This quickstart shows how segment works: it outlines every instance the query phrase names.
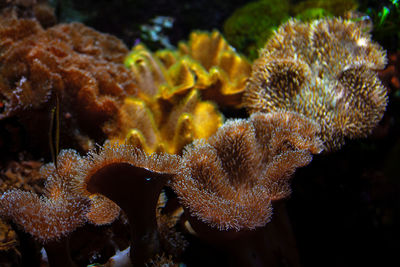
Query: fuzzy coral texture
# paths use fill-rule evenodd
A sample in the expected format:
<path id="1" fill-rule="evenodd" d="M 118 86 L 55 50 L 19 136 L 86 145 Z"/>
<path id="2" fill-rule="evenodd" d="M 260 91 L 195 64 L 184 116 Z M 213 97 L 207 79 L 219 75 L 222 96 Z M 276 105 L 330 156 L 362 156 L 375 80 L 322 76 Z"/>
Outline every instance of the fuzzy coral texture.
<path id="1" fill-rule="evenodd" d="M 384 68 L 386 61 L 385 51 L 377 44 L 371 41 L 369 33 L 356 22 L 334 18 L 305 23 L 293 20 L 281 26 L 272 38 L 267 42 L 258 59 L 253 66 L 253 71 L 246 90 L 245 99 L 245 105 L 251 113 L 259 111 L 268 112 L 283 110 L 295 111 L 318 122 L 321 126 L 321 135 L 327 151 L 338 150 L 344 143 L 345 138 L 355 138 L 367 136 L 382 118 L 387 104 L 387 91 L 377 76 L 376 71 Z"/>
<path id="2" fill-rule="evenodd" d="M 307 165 L 311 160 L 311 155 L 321 152 L 322 142 L 315 136 L 319 129 L 316 124 L 300 115 L 293 113 L 273 113 L 267 114 L 255 113 L 247 120 L 228 120 L 207 142 L 198 141 L 187 148 L 183 156 L 183 167 L 181 172 L 173 182 L 173 187 L 185 207 L 190 210 L 190 213 L 208 224 L 221 230 L 230 230 L 253 229 L 264 225 L 269 221 L 272 214 L 271 201 L 282 199 L 291 194 L 289 180 L 296 168 Z"/>
<path id="3" fill-rule="evenodd" d="M 60 102 L 63 131 L 70 140 L 77 142 L 82 139 L 82 135 L 88 135 L 97 141 L 105 137 L 102 128 L 103 124 L 110 119 L 118 117 L 118 109 L 125 96 L 135 94 L 136 90 L 134 77 L 124 66 L 122 62 L 127 49 L 123 43 L 114 37 L 99 33 L 79 23 L 61 24 L 44 30 L 36 20 L 30 19 L 2 18 L 0 29 L 0 100 L 3 108 L 0 114 L 0 119 L 16 116 L 26 120 L 24 124 L 30 133 L 35 133 L 38 125 L 42 125 L 46 128 L 48 110 L 55 106 L 56 100 Z M 28 111 L 36 115 L 27 115 Z"/>
<path id="4" fill-rule="evenodd" d="M 310 163 L 314 154 L 341 148 L 346 137 L 366 136 L 382 117 L 387 102 L 386 91 L 376 76 L 375 70 L 383 68 L 385 61 L 384 52 L 357 23 L 340 19 L 322 20 L 311 23 L 289 22 L 281 27 L 267 44 L 255 64 L 250 78 L 250 65 L 230 47 L 218 33 L 194 33 L 189 42 L 180 45 L 179 51 L 163 51 L 153 54 L 142 46 L 136 46 L 125 62 L 130 69 L 122 65 L 127 48 L 114 37 L 101 34 L 81 24 L 61 24 L 45 30 L 34 20 L 9 17 L 0 20 L 0 93 L 1 119 L 21 117 L 34 110 L 44 116 L 61 107 L 61 119 L 76 132 L 70 132 L 72 139 L 79 139 L 78 135 L 84 134 L 95 140 L 113 139 L 81 156 L 75 149 L 63 149 L 54 162 L 43 166 L 37 175 L 39 165 L 24 163 L 1 175 L 18 179 L 23 175 L 47 177 L 42 196 L 25 186 L 20 189 L 9 189 L 0 196 L 0 216 L 12 220 L 42 244 L 66 242 L 70 234 L 87 223 L 98 225 L 111 224 L 122 213 L 130 230 L 130 260 L 136 266 L 176 265 L 187 244 L 178 230 L 191 231 L 201 238 L 201 227 L 212 232 L 249 234 L 265 228 L 272 217 L 273 205 L 291 194 L 291 179 L 297 169 Z M 246 119 L 229 119 L 225 123 L 217 105 L 202 99 L 215 100 L 221 108 L 240 107 L 245 86 L 245 104 L 252 115 Z M 12 234 L 0 236 L 0 242 L 14 244 Z M 65 252 L 59 261 L 70 260 L 71 253 Z M 2 233 L 10 232 L 8 228 L 2 227 Z M 29 133 L 36 134 L 32 128 Z"/>

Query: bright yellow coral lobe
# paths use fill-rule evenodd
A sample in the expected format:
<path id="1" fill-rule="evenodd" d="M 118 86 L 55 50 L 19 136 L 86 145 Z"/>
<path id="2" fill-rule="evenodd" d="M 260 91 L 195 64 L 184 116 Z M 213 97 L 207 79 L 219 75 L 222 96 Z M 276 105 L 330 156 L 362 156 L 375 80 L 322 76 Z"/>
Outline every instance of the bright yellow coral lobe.
<path id="1" fill-rule="evenodd" d="M 178 50 L 161 50 L 153 54 L 142 45 L 135 46 L 132 51 L 125 60 L 125 65 L 129 67 L 139 78 L 139 89 L 143 83 L 144 78 L 150 74 L 154 75 L 154 81 L 150 82 L 153 85 L 147 84 L 149 91 L 155 93 L 151 88 L 155 84 L 159 87 L 157 93 L 162 99 L 169 100 L 177 95 L 186 93 L 191 90 L 201 90 L 202 99 L 214 101 L 220 106 L 240 107 L 241 103 L 241 98 L 244 91 L 246 82 L 251 72 L 251 64 L 246 58 L 238 54 L 226 41 L 219 32 L 215 31 L 211 33 L 201 32 L 193 32 L 188 42 L 180 42 Z"/>
<path id="2" fill-rule="evenodd" d="M 141 44 L 135 46 L 125 60 L 125 64 L 134 73 L 138 87 L 138 93 L 136 98 L 127 98 L 121 108 L 122 118 L 118 126 L 111 127 L 110 139 L 131 144 L 142 148 L 149 153 L 161 151 L 180 155 L 184 146 L 190 143 L 195 139 L 206 139 L 216 132 L 223 123 L 223 117 L 216 106 L 236 108 L 240 107 L 245 85 L 251 71 L 251 64 L 231 47 L 217 31 L 212 33 L 196 32 L 191 34 L 189 42 L 179 44 L 178 50 L 164 50 L 153 53 Z"/>

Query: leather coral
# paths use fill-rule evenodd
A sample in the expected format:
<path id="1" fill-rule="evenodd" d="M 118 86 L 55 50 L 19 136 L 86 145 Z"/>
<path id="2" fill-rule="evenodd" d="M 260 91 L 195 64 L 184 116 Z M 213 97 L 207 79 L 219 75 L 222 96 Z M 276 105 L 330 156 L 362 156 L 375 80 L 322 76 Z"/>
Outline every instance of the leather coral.
<path id="1" fill-rule="evenodd" d="M 271 112 L 281 110 L 295 111 L 319 123 L 321 127 L 320 135 L 325 144 L 325 150 L 330 151 L 340 148 L 344 143 L 345 138 L 357 138 L 367 136 L 382 118 L 387 102 L 387 91 L 378 78 L 376 71 L 384 68 L 386 61 L 385 51 L 377 44 L 372 42 L 368 31 L 358 22 L 333 18 L 304 23 L 295 20 L 291 20 L 280 27 L 267 43 L 253 66 L 252 74 L 248 82 L 244 99 L 244 104 L 251 113 L 260 111 L 265 112 Z"/>
<path id="2" fill-rule="evenodd" d="M 290 193 L 290 178 L 296 168 L 307 165 L 311 160 L 311 154 L 320 153 L 322 143 L 316 135 L 319 129 L 315 123 L 295 113 L 287 113 L 283 112 L 267 114 L 256 113 L 246 120 L 241 119 L 229 120 L 211 137 L 207 141 L 199 140 L 187 148 L 183 155 L 183 166 L 180 172 L 173 181 L 172 185 L 182 204 L 191 215 L 193 222 L 201 221 L 212 228 L 237 231 L 264 226 L 270 219 L 272 212 L 271 202 L 287 197 Z"/>
<path id="3" fill-rule="evenodd" d="M 180 154 L 184 146 L 190 143 L 195 139 L 206 138 L 217 131 L 218 127 L 222 125 L 223 117 L 213 102 L 202 100 L 202 93 L 194 84 L 196 79 L 190 71 L 184 71 L 179 67 L 181 71 L 172 75 L 155 55 L 141 45 L 136 45 L 126 60 L 127 64 L 135 75 L 138 87 L 137 96 L 126 98 L 120 110 L 120 120 L 109 123 L 106 128 L 110 140 L 118 140 L 123 144 L 127 138 L 130 144 L 143 148 L 147 153 L 158 152 L 167 152 L 173 154 Z M 176 76 L 177 82 L 176 87 L 183 88 L 182 91 L 173 89 L 169 92 L 173 95 L 165 99 L 162 94 L 170 84 L 171 76 Z"/>
<path id="4" fill-rule="evenodd" d="M 41 129 L 49 129 L 49 112 L 59 100 L 61 126 L 65 141 L 73 144 L 77 143 L 79 148 L 87 149 L 87 145 L 78 143 L 86 137 L 102 143 L 105 135 L 102 129 L 104 123 L 111 119 L 117 119 L 119 106 L 125 97 L 136 93 L 135 80 L 131 72 L 126 69 L 122 63 L 124 56 L 128 51 L 124 44 L 115 37 L 100 33 L 79 23 L 61 24 L 45 29 L 34 19 L 19 19 L 11 17 L 2 17 L 0 25 L 0 100 L 1 106 L 0 119 L 17 116 L 28 132 L 43 139 L 41 145 L 47 145 L 48 137 L 36 132 L 39 124 Z"/>

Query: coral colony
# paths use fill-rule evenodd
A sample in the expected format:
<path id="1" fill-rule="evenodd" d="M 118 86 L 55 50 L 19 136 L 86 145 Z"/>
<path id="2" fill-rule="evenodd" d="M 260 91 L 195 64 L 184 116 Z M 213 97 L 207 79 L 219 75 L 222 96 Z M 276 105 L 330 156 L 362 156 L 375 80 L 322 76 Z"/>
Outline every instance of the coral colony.
<path id="1" fill-rule="evenodd" d="M 0 200 L 0 217 L 16 224 L 44 246 L 50 266 L 71 266 L 75 264 L 69 250 L 69 239 L 72 233 L 88 224 L 107 225 L 116 220 L 125 221 L 130 239 L 129 260 L 135 266 L 179 266 L 181 255 L 188 243 L 179 231 L 184 231 L 206 241 L 224 245 L 241 240 L 255 251 L 252 259 L 244 248 L 236 257 L 238 266 L 265 265 L 271 262 L 260 250 L 254 233 L 266 233 L 266 226 L 279 217 L 279 203 L 291 194 L 291 179 L 296 169 L 310 164 L 313 154 L 326 153 L 340 149 L 348 138 L 366 137 L 382 118 L 387 102 L 386 90 L 375 73 L 386 65 L 385 51 L 372 40 L 360 23 L 336 18 L 319 20 L 303 23 L 292 19 L 281 26 L 266 43 L 253 65 L 234 51 L 218 32 L 194 32 L 187 43 L 181 43 L 177 50 L 164 50 L 153 53 L 139 43 L 129 54 L 124 44 L 114 37 L 97 32 L 79 23 L 61 24 L 45 28 L 35 19 L 22 18 L 13 13 L 0 19 L 0 79 L 1 119 L 17 117 L 27 133 L 41 146 L 48 146 L 47 139 L 33 137 L 44 133 L 37 128 L 49 129 L 48 115 L 54 110 L 54 103 L 58 103 L 61 121 L 61 139 L 71 148 L 62 150 L 54 163 L 30 167 L 36 170 L 23 173 L 47 178 L 42 192 L 30 188 L 18 189 L 11 185 L 3 188 Z M 251 115 L 247 118 L 225 120 L 218 108 L 245 107 Z M 108 261 L 109 266 L 118 266 L 120 259 L 117 255 Z M 30 120 L 23 119 L 29 113 Z"/>

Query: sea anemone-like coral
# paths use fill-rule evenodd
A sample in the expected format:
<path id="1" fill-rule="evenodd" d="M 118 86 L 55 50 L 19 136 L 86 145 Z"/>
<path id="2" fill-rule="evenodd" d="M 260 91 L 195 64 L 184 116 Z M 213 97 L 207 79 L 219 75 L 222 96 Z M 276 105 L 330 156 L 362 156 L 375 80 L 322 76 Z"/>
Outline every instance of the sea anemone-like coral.
<path id="1" fill-rule="evenodd" d="M 187 43 L 181 42 L 177 51 L 171 50 L 163 50 L 156 52 L 153 56 L 140 45 L 134 47 L 131 53 L 127 58 L 125 62 L 127 66 L 131 67 L 133 72 L 139 76 L 144 76 L 140 79 L 147 80 L 148 88 L 152 88 L 151 93 L 158 93 L 164 100 L 170 100 L 177 95 L 182 95 L 191 90 L 200 90 L 202 99 L 214 101 L 221 107 L 231 106 L 236 107 L 241 104 L 241 97 L 245 88 L 245 84 L 251 70 L 251 65 L 244 57 L 239 55 L 226 41 L 219 32 L 215 31 L 211 33 L 201 32 L 194 32 L 190 35 L 190 39 Z M 148 74 L 154 74 L 154 81 L 148 80 Z M 154 84 L 151 87 L 149 82 Z M 144 65 L 148 65 L 147 69 Z"/>
<path id="2" fill-rule="evenodd" d="M 229 120 L 211 137 L 206 141 L 197 141 L 186 149 L 183 155 L 183 165 L 182 170 L 173 181 L 172 185 L 182 204 L 191 216 L 197 226 L 197 220 L 203 222 L 213 228 L 236 231 L 255 228 L 263 226 L 269 221 L 272 214 L 271 202 L 287 197 L 290 193 L 289 181 L 296 168 L 307 165 L 311 160 L 311 153 L 319 153 L 321 149 L 321 142 L 316 135 L 318 128 L 316 124 L 302 116 L 295 113 L 282 113 L 269 114 L 255 113 L 247 120 L 240 119 Z"/>
<path id="3" fill-rule="evenodd" d="M 137 148 L 127 145 L 119 145 L 110 143 L 106 143 L 99 151 L 92 151 L 80 162 L 77 175 L 73 177 L 71 182 L 77 195 L 100 194 L 114 201 L 126 214 L 128 218 L 131 231 L 131 252 L 130 256 L 133 264 L 141 266 L 161 251 L 160 237 L 157 228 L 156 212 L 157 204 L 162 189 L 166 184 L 178 170 L 180 161 L 179 157 L 173 155 L 163 154 L 155 154 L 149 155 Z"/>
<path id="4" fill-rule="evenodd" d="M 120 117 L 107 125 L 106 129 L 109 139 L 124 143 L 126 139 L 132 145 L 143 148 L 147 153 L 158 152 L 167 152 L 171 154 L 180 154 L 184 146 L 190 143 L 195 139 L 206 138 L 215 132 L 222 123 L 223 119 L 215 104 L 210 101 L 202 101 L 202 90 L 198 90 L 196 84 L 201 83 L 200 79 L 185 71 L 181 72 L 177 76 L 168 74 L 174 67 L 167 69 L 156 56 L 151 53 L 145 47 L 137 45 L 126 61 L 137 78 L 138 92 L 136 97 L 126 98 L 120 109 Z M 185 90 L 175 90 L 172 96 L 165 98 L 163 96 L 172 76 L 176 77 L 180 81 L 177 86 Z"/>
<path id="5" fill-rule="evenodd" d="M 35 19 L 2 18 L 0 29 L 1 42 L 0 47 L 0 100 L 2 108 L 0 114 L 0 119 L 17 116 L 30 134 L 35 134 L 40 127 L 40 133 L 36 134 L 34 139 L 42 146 L 46 146 L 48 142 L 48 136 L 42 134 L 44 129 L 49 129 L 51 109 L 58 107 L 60 111 L 61 129 L 64 141 L 77 144 L 78 148 L 84 150 L 89 146 L 84 144 L 79 145 L 87 136 L 101 143 L 105 137 L 102 127 L 105 122 L 118 116 L 119 106 L 127 95 L 135 95 L 136 89 L 133 74 L 127 70 L 122 63 L 124 56 L 128 51 L 123 43 L 114 37 L 102 34 L 79 23 L 61 24 L 44 30 Z"/>
<path id="6" fill-rule="evenodd" d="M 44 243 L 56 240 L 75 230 L 79 226 L 86 222 L 86 215 L 89 205 L 89 199 L 72 193 L 69 183 L 70 175 L 74 175 L 72 164 L 77 162 L 71 159 L 74 155 L 68 150 L 62 152 L 68 155 L 61 155 L 61 160 L 57 161 L 59 162 L 57 170 L 50 165 L 42 167 L 42 175 L 48 177 L 44 191 L 44 195 L 41 197 L 34 193 L 17 189 L 9 190 L 2 194 L 0 200 L 1 208 L 0 213 L 10 218 L 37 239 Z"/>
<path id="7" fill-rule="evenodd" d="M 214 104 L 207 101 L 200 101 L 199 92 L 194 90 L 174 105 L 161 100 L 148 105 L 145 101 L 138 98 L 127 98 L 121 108 L 121 120 L 110 124 L 108 128 L 110 139 L 122 143 L 126 142 L 137 147 L 141 148 L 148 153 L 157 152 L 167 152 L 171 154 L 180 154 L 184 146 L 199 138 L 206 138 L 217 131 L 218 127 L 222 124 L 222 116 L 217 110 Z"/>
<path id="8" fill-rule="evenodd" d="M 17 189 L 11 189 L 2 194 L 0 198 L 0 216 L 6 218 L 10 219 L 43 244 L 46 250 L 49 262 L 51 266 L 74 266 L 69 253 L 68 239 L 68 235 L 79 227 L 86 223 L 87 219 L 86 215 L 89 210 L 91 199 L 73 193 L 70 186 L 70 175 L 74 174 L 73 164 L 76 158 L 71 150 L 66 150 L 58 162 L 58 168 L 56 169 L 51 165 L 44 166 L 42 169 L 42 175 L 47 177 L 47 181 L 44 190 L 44 194 L 41 196 L 29 191 L 24 191 Z"/>
<path id="9" fill-rule="evenodd" d="M 271 112 L 284 110 L 297 112 L 319 123 L 321 127 L 321 137 L 325 143 L 325 150 L 330 151 L 340 148 L 344 143 L 345 138 L 355 138 L 367 136 L 382 118 L 387 102 L 387 96 L 386 89 L 382 84 L 377 76 L 376 71 L 384 68 L 386 61 L 385 52 L 379 45 L 371 41 L 370 35 L 356 22 L 334 18 L 305 23 L 293 20 L 281 26 L 270 40 L 265 45 L 254 65 L 251 77 L 247 85 L 244 102 L 250 113 L 259 112 Z"/>

